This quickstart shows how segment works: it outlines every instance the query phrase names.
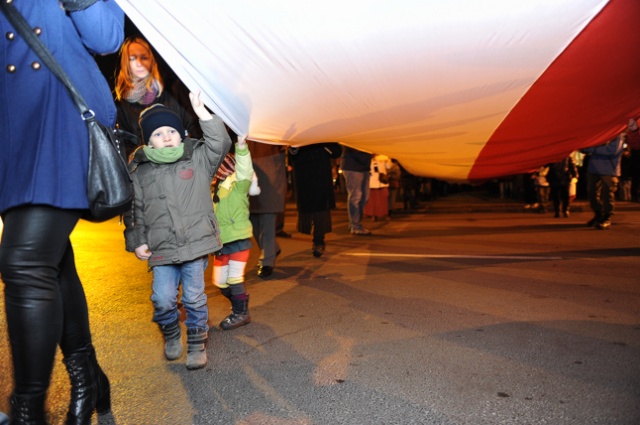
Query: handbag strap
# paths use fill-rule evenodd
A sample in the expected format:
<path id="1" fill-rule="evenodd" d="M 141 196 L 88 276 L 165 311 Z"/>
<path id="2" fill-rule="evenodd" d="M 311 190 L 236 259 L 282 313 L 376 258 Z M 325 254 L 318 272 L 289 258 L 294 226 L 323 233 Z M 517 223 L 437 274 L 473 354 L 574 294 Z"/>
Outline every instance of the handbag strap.
<path id="1" fill-rule="evenodd" d="M 24 17 L 15 7 L 11 1 L 4 0 L 0 0 L 0 8 L 2 12 L 18 33 L 23 37 L 25 41 L 48 68 L 66 87 L 84 121 L 95 118 L 95 114 L 88 106 L 84 99 L 73 84 L 64 70 L 49 50 L 33 31 L 31 27 Z"/>

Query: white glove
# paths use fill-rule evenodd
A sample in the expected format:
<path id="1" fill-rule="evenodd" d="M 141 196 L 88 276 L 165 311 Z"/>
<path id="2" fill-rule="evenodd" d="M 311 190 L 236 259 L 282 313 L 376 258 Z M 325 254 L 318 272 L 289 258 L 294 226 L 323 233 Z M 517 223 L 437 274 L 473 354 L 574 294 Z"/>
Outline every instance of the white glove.
<path id="1" fill-rule="evenodd" d="M 256 173 L 254 172 L 252 176 L 252 181 L 248 192 L 250 196 L 256 196 L 260 194 L 261 193 L 261 189 L 258 184 L 258 179 Z"/>

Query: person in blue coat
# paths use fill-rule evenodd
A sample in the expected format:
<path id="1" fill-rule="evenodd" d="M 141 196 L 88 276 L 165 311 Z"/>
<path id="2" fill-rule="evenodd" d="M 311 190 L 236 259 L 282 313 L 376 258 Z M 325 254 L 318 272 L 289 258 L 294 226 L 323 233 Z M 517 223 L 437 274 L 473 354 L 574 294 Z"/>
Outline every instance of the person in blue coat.
<path id="1" fill-rule="evenodd" d="M 2 60 L 0 86 L 0 127 L 3 133 L 0 152 L 0 215 L 4 225 L 0 248 L 0 273 L 4 282 L 6 314 L 13 362 L 14 384 L 11 401 L 11 424 L 46 424 L 44 406 L 57 347 L 60 346 L 71 383 L 71 397 L 66 424 L 90 424 L 93 410 L 103 413 L 110 410 L 110 391 L 108 379 L 98 364 L 91 337 L 86 299 L 75 267 L 74 256 L 69 237 L 77 222 L 88 208 L 87 181 L 89 141 L 87 128 L 65 87 L 40 60 L 4 16 L 0 13 L 0 56 Z M 27 1 L 15 0 L 13 4 L 56 58 L 100 121 L 107 126 L 115 125 L 116 109 L 109 86 L 92 55 L 116 53 L 124 39 L 124 13 L 114 0 L 51 0 Z"/>
<path id="2" fill-rule="evenodd" d="M 594 214 L 593 218 L 587 222 L 587 226 L 603 230 L 609 229 L 611 225 L 610 219 L 613 213 L 615 204 L 615 194 L 617 190 L 620 173 L 620 163 L 621 157 L 624 151 L 624 132 L 603 145 L 581 149 L 581 152 L 588 155 L 587 176 L 587 189 L 590 206 Z"/>
<path id="3" fill-rule="evenodd" d="M 602 230 L 610 229 L 611 224 L 610 217 L 614 214 L 615 198 L 621 172 L 621 158 L 626 149 L 640 150 L 640 137 L 638 131 L 638 117 L 631 117 L 628 122 L 626 129 L 617 136 L 608 142 L 598 146 L 582 149 L 581 152 L 588 155 L 587 174 L 587 189 L 591 208 L 595 216 L 586 224 Z"/>

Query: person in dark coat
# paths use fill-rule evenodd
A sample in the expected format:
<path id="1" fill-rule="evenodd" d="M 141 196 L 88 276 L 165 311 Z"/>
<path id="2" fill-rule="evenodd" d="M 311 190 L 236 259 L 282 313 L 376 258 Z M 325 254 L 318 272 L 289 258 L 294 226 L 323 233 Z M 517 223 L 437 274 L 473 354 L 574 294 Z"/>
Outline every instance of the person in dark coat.
<path id="1" fill-rule="evenodd" d="M 98 364 L 91 336 L 86 298 L 76 268 L 70 235 L 78 221 L 89 206 L 87 195 L 87 175 L 89 160 L 89 140 L 87 127 L 64 85 L 55 77 L 2 14 L 0 14 L 2 73 L 2 88 L 0 92 L 0 124 L 3 147 L 0 152 L 0 213 L 4 226 L 0 248 L 0 271 L 4 285 L 6 315 L 12 354 L 14 386 L 11 401 L 11 424 L 45 424 L 45 402 L 58 345 L 69 373 L 71 388 L 70 404 L 66 423 L 90 424 L 92 412 L 105 413 L 110 410 L 110 389 L 107 377 Z M 99 121 L 108 126 L 115 125 L 116 110 L 109 86 L 92 55 L 116 53 L 124 39 L 124 14 L 115 1 L 38 0 L 13 2 L 66 72 Z M 11 7 L 11 2 L 4 2 L 3 7 Z"/>
<path id="2" fill-rule="evenodd" d="M 267 278 L 272 275 L 275 266 L 276 258 L 280 252 L 280 248 L 276 238 L 276 223 L 278 213 L 284 212 L 287 192 L 286 167 L 286 147 L 251 141 L 247 141 L 252 157 L 254 170 L 260 184 L 261 191 L 259 195 L 250 197 L 250 219 L 252 223 L 254 237 L 261 251 L 257 273 L 260 278 Z"/>
<path id="3" fill-rule="evenodd" d="M 126 39 L 120 50 L 120 63 L 115 85 L 118 128 L 137 136 L 137 140 L 125 145 L 127 157 L 139 146 L 144 144 L 139 123 L 140 114 L 146 108 L 154 104 L 161 104 L 168 107 L 180 117 L 182 125 L 186 132 L 183 136 L 199 139 L 203 136 L 198 120 L 190 104 L 184 105 L 178 99 L 182 97 L 188 98 L 188 93 L 183 93 L 186 88 L 177 81 L 174 87 L 182 92 L 172 94 L 165 86 L 152 50 L 147 41 L 140 37 L 131 37 Z"/>
<path id="4" fill-rule="evenodd" d="M 570 201 L 569 196 L 569 192 L 572 179 L 578 177 L 578 170 L 576 165 L 571 156 L 567 156 L 562 160 L 556 163 L 548 164 L 549 171 L 547 175 L 547 179 L 550 189 L 550 197 L 552 201 L 554 209 L 554 217 L 559 218 L 561 209 L 564 217 L 569 217 L 569 207 Z"/>
<path id="5" fill-rule="evenodd" d="M 305 234 L 313 234 L 312 255 L 319 258 L 325 251 L 325 234 L 332 231 L 331 210 L 336 207 L 334 190 L 331 159 L 339 158 L 342 152 L 341 146 L 337 143 L 323 143 L 294 148 L 289 148 L 290 159 L 293 169 L 298 217 L 297 227 L 299 232 Z"/>

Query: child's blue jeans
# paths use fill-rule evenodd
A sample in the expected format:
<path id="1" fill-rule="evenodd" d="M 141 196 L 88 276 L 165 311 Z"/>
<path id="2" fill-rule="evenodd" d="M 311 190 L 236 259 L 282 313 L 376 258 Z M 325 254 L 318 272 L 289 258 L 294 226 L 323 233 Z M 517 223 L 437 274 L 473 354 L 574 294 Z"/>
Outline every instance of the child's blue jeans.
<path id="1" fill-rule="evenodd" d="M 188 330 L 196 328 L 208 331 L 208 313 L 207 296 L 205 292 L 205 283 L 204 272 L 208 263 L 208 255 L 182 264 L 153 266 L 153 279 L 151 300 L 154 307 L 153 321 L 162 326 L 172 324 L 179 318 L 178 303 L 179 286 L 182 282 L 182 301 L 186 314 L 185 326 Z"/>

